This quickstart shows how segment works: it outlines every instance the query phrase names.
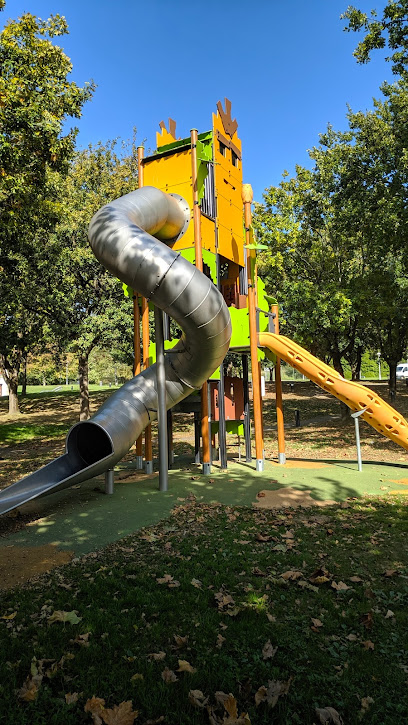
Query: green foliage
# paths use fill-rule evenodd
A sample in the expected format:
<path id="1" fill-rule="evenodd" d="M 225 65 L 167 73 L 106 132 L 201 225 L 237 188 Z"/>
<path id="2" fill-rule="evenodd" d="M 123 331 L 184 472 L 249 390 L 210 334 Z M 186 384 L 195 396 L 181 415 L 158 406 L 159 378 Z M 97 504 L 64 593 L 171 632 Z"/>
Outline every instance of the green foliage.
<path id="1" fill-rule="evenodd" d="M 390 62 L 394 74 L 407 77 L 408 53 L 408 0 L 388 0 L 380 20 L 376 11 L 372 10 L 370 16 L 353 6 L 349 6 L 346 11 L 341 17 L 349 22 L 344 31 L 365 31 L 365 37 L 359 43 L 354 53 L 358 63 L 366 63 L 370 61 L 371 51 L 388 47 L 393 53 L 385 59 Z"/>
<path id="2" fill-rule="evenodd" d="M 408 170 L 406 144 L 408 124 L 408 92 L 403 82 L 383 89 L 385 99 L 375 102 L 373 112 L 348 113 L 349 127 L 346 132 L 336 132 L 330 126 L 320 138 L 320 144 L 309 152 L 314 164 L 310 171 L 297 166 L 295 178 L 289 179 L 285 175 L 279 186 L 267 189 L 264 195 L 265 202 L 256 208 L 254 221 L 259 238 L 269 245 L 268 251 L 260 255 L 260 271 L 267 282 L 268 292 L 277 296 L 282 307 L 282 332 L 295 335 L 299 342 L 327 360 L 332 359 L 337 370 L 343 373 L 341 358 L 345 358 L 352 369 L 358 369 L 363 349 L 378 348 L 393 371 L 404 354 L 408 340 L 408 293 L 407 280 L 408 258 Z"/>
<path id="3" fill-rule="evenodd" d="M 67 78 L 73 68 L 71 61 L 53 41 L 68 32 L 66 19 L 57 15 L 43 21 L 28 13 L 18 20 L 9 21 L 0 35 L 0 223 L 2 231 L 0 242 L 0 284 L 2 295 L 2 310 L 0 321 L 0 361 L 12 390 L 11 402 L 15 397 L 19 369 L 26 350 L 36 342 L 40 342 L 43 335 L 42 321 L 38 314 L 38 300 L 50 295 L 50 262 L 53 257 L 53 249 L 48 245 L 49 235 L 60 216 L 60 185 L 74 151 L 76 128 L 66 131 L 66 125 L 70 118 L 79 118 L 84 103 L 91 98 L 94 86 L 90 83 L 81 88 Z"/>

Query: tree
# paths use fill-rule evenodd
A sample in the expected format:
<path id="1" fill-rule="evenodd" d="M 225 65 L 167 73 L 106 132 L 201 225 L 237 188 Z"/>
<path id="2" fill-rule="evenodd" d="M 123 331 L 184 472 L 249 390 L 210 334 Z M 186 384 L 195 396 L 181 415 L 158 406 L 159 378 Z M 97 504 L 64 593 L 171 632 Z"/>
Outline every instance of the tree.
<path id="1" fill-rule="evenodd" d="M 342 357 L 351 365 L 354 379 L 358 376 L 362 352 L 371 346 L 379 347 L 390 368 L 390 387 L 395 390 L 395 369 L 406 347 L 408 339 L 408 313 L 405 278 L 408 267 L 408 171 L 406 148 L 408 121 L 408 94 L 404 84 L 384 87 L 384 100 L 376 101 L 372 112 L 348 113 L 349 129 L 345 132 L 336 132 L 330 127 L 320 138 L 320 144 L 309 153 L 314 163 L 312 170 L 297 168 L 295 177 L 267 190 L 264 196 L 266 203 L 256 210 L 255 221 L 262 240 L 271 246 L 260 266 L 267 272 L 268 290 L 282 301 L 284 322 L 300 341 L 322 357 L 332 359 L 335 369 L 343 375 Z"/>
<path id="2" fill-rule="evenodd" d="M 54 38 L 66 34 L 68 29 L 65 19 L 57 15 L 44 21 L 26 13 L 18 21 L 10 20 L 0 35 L 0 284 L 2 300 L 0 342 L 0 362 L 9 388 L 10 414 L 18 413 L 17 385 L 19 371 L 28 343 L 26 331 L 41 328 L 36 312 L 36 300 L 42 296 L 43 280 L 41 272 L 51 261 L 46 239 L 59 217 L 59 193 L 60 179 L 67 172 L 74 150 L 77 129 L 73 128 L 63 133 L 64 125 L 70 117 L 79 118 L 84 104 L 92 95 L 94 84 L 87 84 L 81 88 L 68 79 L 73 64 L 60 48 L 52 42 Z"/>
<path id="3" fill-rule="evenodd" d="M 48 316 L 53 331 L 61 346 L 77 354 L 80 386 L 80 420 L 87 419 L 90 414 L 88 379 L 89 355 L 95 347 L 125 352 L 129 363 L 129 352 L 132 348 L 133 328 L 133 313 L 132 300 L 124 296 L 121 282 L 113 277 L 96 259 L 89 245 L 87 233 L 90 219 L 104 204 L 137 188 L 137 169 L 135 140 L 121 145 L 116 141 L 111 141 L 77 152 L 68 175 L 63 183 L 61 210 L 62 216 L 55 233 L 54 242 L 58 249 L 57 262 L 54 267 L 55 277 L 53 299 L 44 302 L 44 314 Z"/>
<path id="4" fill-rule="evenodd" d="M 392 73 L 408 78 L 408 0 L 389 0 L 383 11 L 382 18 L 378 19 L 377 12 L 373 9 L 370 16 L 353 6 L 349 6 L 341 18 L 347 20 L 348 24 L 345 28 L 345 32 L 365 30 L 365 36 L 354 51 L 354 55 L 359 63 L 369 63 L 372 50 L 382 49 L 388 46 L 393 53 L 385 59 L 391 62 Z"/>

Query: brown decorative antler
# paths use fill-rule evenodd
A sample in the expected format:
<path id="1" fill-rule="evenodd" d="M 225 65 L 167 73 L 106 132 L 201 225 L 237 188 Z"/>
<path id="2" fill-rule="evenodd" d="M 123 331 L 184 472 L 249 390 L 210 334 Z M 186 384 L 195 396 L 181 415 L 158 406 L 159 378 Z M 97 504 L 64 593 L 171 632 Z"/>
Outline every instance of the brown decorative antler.
<path id="1" fill-rule="evenodd" d="M 169 125 L 169 131 L 170 135 L 174 138 L 176 138 L 176 121 L 170 118 L 168 119 Z M 166 131 L 167 131 L 166 126 L 164 121 L 161 121 L 159 124 L 160 129 Z"/>
<path id="2" fill-rule="evenodd" d="M 238 124 L 236 120 L 231 118 L 231 103 L 229 99 L 225 98 L 225 112 L 221 102 L 218 100 L 217 107 L 225 132 L 232 138 L 238 127 Z"/>

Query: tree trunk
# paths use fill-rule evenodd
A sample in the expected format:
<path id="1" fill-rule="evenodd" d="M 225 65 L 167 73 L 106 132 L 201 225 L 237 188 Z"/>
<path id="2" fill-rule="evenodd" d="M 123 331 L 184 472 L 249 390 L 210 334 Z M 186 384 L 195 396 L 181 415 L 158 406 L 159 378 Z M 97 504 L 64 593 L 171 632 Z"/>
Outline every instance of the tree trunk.
<path id="1" fill-rule="evenodd" d="M 362 351 L 362 347 L 358 346 L 357 350 L 356 357 L 351 365 L 352 377 L 352 381 L 355 381 L 360 380 L 361 373 Z"/>
<path id="2" fill-rule="evenodd" d="M 393 361 L 394 362 L 390 362 L 388 359 L 387 361 L 389 365 L 390 372 L 389 381 L 389 391 L 390 397 L 394 397 L 396 394 L 397 389 L 396 380 L 396 368 L 398 363 Z"/>
<path id="3" fill-rule="evenodd" d="M 9 408 L 8 415 L 14 417 L 20 414 L 18 395 L 18 383 L 21 360 L 20 354 L 17 354 L 16 358 L 14 359 L 12 364 L 4 355 L 0 355 L 0 367 L 3 371 L 4 377 L 8 388 L 9 396 Z"/>
<path id="4" fill-rule="evenodd" d="M 79 375 L 80 397 L 80 411 L 79 420 L 88 420 L 90 416 L 89 386 L 88 373 L 88 359 L 89 355 L 85 353 L 81 353 L 79 356 L 78 369 Z"/>
<path id="5" fill-rule="evenodd" d="M 21 394 L 22 396 L 26 396 L 27 392 L 27 353 L 24 353 L 23 357 L 23 361 L 22 382 L 22 387 Z"/>
<path id="6" fill-rule="evenodd" d="M 351 418 L 350 417 L 350 410 L 348 406 L 340 400 L 340 417 L 343 424 L 350 422 Z M 335 351 L 333 355 L 333 365 L 335 369 L 338 373 L 344 377 L 344 370 L 341 361 L 341 357 L 339 351 Z"/>

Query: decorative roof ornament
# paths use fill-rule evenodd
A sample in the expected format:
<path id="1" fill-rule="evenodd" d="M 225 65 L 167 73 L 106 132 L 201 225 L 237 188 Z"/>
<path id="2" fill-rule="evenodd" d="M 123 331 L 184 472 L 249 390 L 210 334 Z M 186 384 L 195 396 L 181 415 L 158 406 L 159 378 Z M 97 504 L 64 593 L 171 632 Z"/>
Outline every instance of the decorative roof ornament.
<path id="1" fill-rule="evenodd" d="M 229 135 L 231 139 L 237 130 L 238 126 L 236 119 L 232 120 L 231 115 L 231 101 L 225 97 L 225 112 L 224 110 L 221 101 L 217 101 L 217 109 L 223 125 L 223 127 L 227 135 Z"/>

